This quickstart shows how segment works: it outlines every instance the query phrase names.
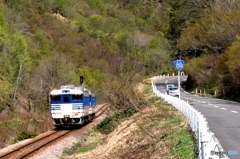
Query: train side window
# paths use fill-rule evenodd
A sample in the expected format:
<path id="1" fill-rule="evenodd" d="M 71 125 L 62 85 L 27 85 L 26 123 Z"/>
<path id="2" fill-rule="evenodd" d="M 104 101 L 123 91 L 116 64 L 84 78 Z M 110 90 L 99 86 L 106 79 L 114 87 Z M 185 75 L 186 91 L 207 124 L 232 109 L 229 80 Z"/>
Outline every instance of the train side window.
<path id="1" fill-rule="evenodd" d="M 64 103 L 69 103 L 69 97 L 67 96 L 66 95 L 63 99 Z"/>

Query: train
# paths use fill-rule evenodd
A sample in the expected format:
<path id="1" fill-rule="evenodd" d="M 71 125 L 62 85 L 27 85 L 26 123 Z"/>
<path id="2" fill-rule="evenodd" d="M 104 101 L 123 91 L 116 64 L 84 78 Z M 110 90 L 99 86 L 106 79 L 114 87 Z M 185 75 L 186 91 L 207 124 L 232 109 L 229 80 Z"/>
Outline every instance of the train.
<path id="1" fill-rule="evenodd" d="M 51 116 L 53 121 L 53 125 L 57 128 L 68 126 L 78 125 L 82 125 L 93 120 L 95 118 L 96 108 L 96 97 L 94 93 L 93 93 L 89 90 L 83 87 L 83 76 L 80 76 L 80 85 L 81 86 L 77 87 L 71 84 L 67 85 L 63 85 L 58 89 L 57 89 L 50 91 L 50 98 L 49 96 L 50 104 Z"/>

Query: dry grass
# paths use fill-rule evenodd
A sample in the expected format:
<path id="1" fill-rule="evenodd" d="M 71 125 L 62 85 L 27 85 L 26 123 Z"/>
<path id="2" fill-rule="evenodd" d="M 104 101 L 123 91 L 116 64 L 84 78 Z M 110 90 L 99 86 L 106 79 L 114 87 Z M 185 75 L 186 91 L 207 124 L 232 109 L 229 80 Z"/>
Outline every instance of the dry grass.
<path id="1" fill-rule="evenodd" d="M 34 132 L 35 134 L 39 134 L 47 131 L 52 129 L 53 128 L 52 124 L 51 117 L 48 111 L 29 112 L 23 111 L 17 111 L 17 112 L 9 110 L 4 110 L 0 115 L 0 127 L 1 131 L 0 138 L 0 148 L 2 148 L 7 147 L 7 146 L 16 142 L 16 138 L 20 133 L 24 131 L 27 132 Z"/>
<path id="2" fill-rule="evenodd" d="M 154 158 L 168 159 L 173 158 L 183 158 L 185 159 L 190 158 L 194 158 L 194 140 L 185 119 L 182 115 L 171 106 L 161 101 L 157 98 L 152 96 L 150 91 L 146 99 L 148 102 L 151 101 L 151 106 L 149 106 L 140 112 L 135 114 L 130 118 L 119 125 L 113 132 L 108 135 L 103 136 L 103 135 L 96 131 L 92 135 L 87 138 L 85 143 L 82 143 L 82 145 L 87 145 L 92 138 L 101 138 L 102 140 L 96 146 L 96 148 L 83 153 L 79 153 L 69 156 L 62 158 L 79 158 L 84 159 L 93 158 L 100 159 L 115 158 L 124 159 L 139 158 L 143 159 Z M 137 86 L 145 90 L 145 86 Z"/>

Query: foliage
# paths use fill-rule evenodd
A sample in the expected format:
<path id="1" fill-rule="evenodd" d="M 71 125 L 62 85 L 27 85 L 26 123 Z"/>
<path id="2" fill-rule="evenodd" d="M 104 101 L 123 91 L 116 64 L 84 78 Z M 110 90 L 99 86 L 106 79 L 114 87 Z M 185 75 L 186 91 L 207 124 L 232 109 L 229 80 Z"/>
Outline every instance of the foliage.
<path id="1" fill-rule="evenodd" d="M 238 57 L 237 52 L 239 48 L 238 45 L 239 20 L 239 16 L 235 16 L 239 13 L 239 2 L 233 2 L 235 5 L 232 4 L 232 2 L 222 1 L 217 1 L 211 3 L 207 5 L 209 9 L 201 18 L 193 20 L 195 21 L 188 24 L 182 31 L 180 39 L 177 46 L 185 55 L 189 56 L 188 58 L 190 59 L 186 65 L 186 69 L 187 73 L 191 75 L 191 77 L 195 78 L 196 86 L 203 88 L 211 92 L 217 91 L 222 97 L 230 98 L 238 100 L 239 92 L 238 93 L 239 86 L 238 81 L 239 77 L 237 71 L 239 69 L 238 62 L 237 63 Z M 207 2 L 203 1 L 202 5 Z M 197 59 L 194 57 L 199 57 Z"/>
<path id="2" fill-rule="evenodd" d="M 84 83 L 87 88 L 97 88 L 98 85 L 102 82 L 103 82 L 102 73 L 101 74 L 100 70 L 96 69 L 97 70 L 93 69 L 92 69 L 86 66 L 84 66 L 80 68 L 77 71 L 77 75 L 80 75 L 84 77 Z"/>
<path id="3" fill-rule="evenodd" d="M 31 61 L 31 60 L 28 54 L 27 49 L 27 44 L 24 38 L 20 35 L 17 35 L 13 37 L 13 41 L 11 42 L 13 42 L 12 46 L 13 46 L 12 50 L 9 51 L 12 52 L 13 60 L 14 63 L 19 63 L 19 65 L 23 64 L 26 65 L 30 63 Z"/>
<path id="4" fill-rule="evenodd" d="M 187 73 L 191 74 L 191 77 L 194 79 L 191 81 L 195 81 L 195 83 L 198 87 L 206 90 L 207 91 L 212 92 L 216 91 L 214 89 L 216 88 L 219 82 L 217 68 L 217 61 L 215 61 L 216 58 L 220 58 L 218 56 L 209 54 L 205 54 L 207 55 L 203 55 L 197 58 L 192 59 L 191 61 L 187 62 L 184 69 Z"/>
<path id="5" fill-rule="evenodd" d="M 16 140 L 15 138 L 15 142 L 24 140 L 30 138 L 32 138 L 38 135 L 34 132 L 27 131 L 23 131 L 18 134 Z"/>
<path id="6" fill-rule="evenodd" d="M 82 19 L 78 20 L 77 24 L 79 28 L 78 27 L 78 32 L 83 32 L 87 31 L 87 26 L 86 21 L 83 17 Z"/>
<path id="7" fill-rule="evenodd" d="M 101 29 L 101 28 L 104 23 L 103 18 L 101 16 L 97 15 L 93 15 L 89 18 L 91 27 L 93 27 L 95 29 Z"/>
<path id="8" fill-rule="evenodd" d="M 47 38 L 42 31 L 38 30 L 37 30 L 34 36 L 34 40 L 36 43 L 38 45 L 34 47 L 37 47 L 33 49 L 37 49 L 35 50 L 37 51 L 32 54 L 30 54 L 31 57 L 32 55 L 34 59 L 38 59 L 38 61 L 42 60 L 42 57 L 46 56 L 47 54 L 48 56 L 52 49 L 51 42 L 51 40 L 47 39 Z"/>
<path id="9" fill-rule="evenodd" d="M 118 112 L 111 116 L 105 118 L 101 123 L 97 125 L 95 129 L 102 133 L 103 134 L 108 134 L 112 132 L 118 125 L 128 117 L 129 117 L 135 113 L 136 113 L 136 110 L 135 109 L 130 107 L 123 111 Z"/>
<path id="10" fill-rule="evenodd" d="M 17 109 L 13 110 L 14 109 L 10 109 L 6 110 L 3 110 L 3 111 L 0 116 L 0 127 L 1 131 L 0 138 L 0 148 L 4 148 L 5 146 L 25 139 L 33 137 L 40 133 L 45 132 L 52 128 L 52 121 L 50 116 L 49 115 L 49 111 L 43 111 L 29 112 L 25 113 L 21 112 L 21 113 L 17 112 Z M 22 103 L 20 108 L 24 109 L 23 105 L 26 103 Z"/>
<path id="11" fill-rule="evenodd" d="M 230 97 L 236 100 L 239 100 L 240 90 L 239 92 L 240 79 L 239 81 L 240 76 L 238 72 L 239 72 L 240 67 L 239 62 L 239 50 L 240 48 L 239 37 L 237 37 L 236 41 L 233 42 L 231 46 L 227 49 L 225 54 L 222 55 L 217 64 L 218 64 L 218 70 L 222 76 L 221 75 L 220 82 L 218 89 L 220 91 L 224 93 L 221 93 L 223 96 Z"/>
<path id="12" fill-rule="evenodd" d="M 0 14 L 0 51 L 2 51 L 4 47 L 4 42 L 6 39 L 6 23 L 4 18 L 3 15 Z"/>
<path id="13" fill-rule="evenodd" d="M 59 13 L 62 15 L 64 15 L 65 14 L 66 0 L 54 0 L 53 4 L 54 2 L 54 7 L 52 9 L 54 12 Z"/>
<path id="14" fill-rule="evenodd" d="M 0 104 L 0 111 L 9 106 L 8 103 L 10 99 L 9 100 L 9 95 L 13 93 L 13 87 L 11 83 L 10 83 L 8 79 L 7 79 L 3 76 L 0 77 L 1 78 L 0 83 L 0 97 L 1 95 Z"/>
<path id="15" fill-rule="evenodd" d="M 63 0 L 45 0 L 39 1 L 33 0 L 29 1 L 5 0 L 0 2 L 0 81 L 1 87 L 0 102 L 0 109 L 4 110 L 7 106 L 15 113 L 21 114 L 18 109 L 26 106 L 26 101 L 31 101 L 32 109 L 33 113 L 48 110 L 49 92 L 63 84 L 72 84 L 79 85 L 79 75 L 84 76 L 85 80 L 84 86 L 97 93 L 97 98 L 101 97 L 107 102 L 111 102 L 118 111 L 122 113 L 131 114 L 128 110 L 137 111 L 145 107 L 146 103 L 143 102 L 142 97 L 134 88 L 137 82 L 144 78 L 147 75 L 155 74 L 155 71 L 161 69 L 167 70 L 170 65 L 166 62 L 171 60 L 169 42 L 166 38 L 166 33 L 169 26 L 168 22 L 169 18 L 166 12 L 165 4 L 161 6 L 157 1 L 152 0 L 148 1 L 140 0 L 127 1 L 93 0 L 86 1 L 73 0 L 69 1 Z M 26 133 L 19 136 L 28 136 L 28 123 L 33 124 L 38 131 L 36 122 L 32 123 L 27 121 L 15 127 L 13 132 L 13 127 L 4 129 L 5 134 L 12 132 L 9 136 L 14 136 L 14 132 L 22 132 L 27 129 Z M 47 125 L 39 124 L 39 129 L 46 130 Z M 48 119 L 49 116 L 44 116 L 44 121 Z M 8 98 L 14 94 L 15 99 Z"/>
<path id="16" fill-rule="evenodd" d="M 89 6 L 100 10 L 102 13 L 102 14 L 106 14 L 106 9 L 103 2 L 100 0 L 89 0 L 87 1 L 89 5 Z"/>
<path id="17" fill-rule="evenodd" d="M 77 152 L 77 153 L 81 153 L 89 151 L 97 147 L 98 143 L 98 142 L 94 143 L 90 143 L 87 145 L 81 146 Z"/>

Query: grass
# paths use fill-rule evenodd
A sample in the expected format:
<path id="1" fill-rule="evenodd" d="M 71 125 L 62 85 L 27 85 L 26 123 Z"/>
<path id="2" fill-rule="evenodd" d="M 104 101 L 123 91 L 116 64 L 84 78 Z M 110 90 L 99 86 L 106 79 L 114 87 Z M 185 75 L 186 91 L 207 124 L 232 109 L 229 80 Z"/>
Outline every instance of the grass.
<path id="1" fill-rule="evenodd" d="M 91 150 L 92 150 L 97 147 L 98 143 L 99 142 L 92 142 L 94 143 L 89 143 L 80 147 L 77 151 L 77 153 L 82 153 L 87 152 Z"/>
<path id="2" fill-rule="evenodd" d="M 178 130 L 180 131 L 176 131 L 173 136 L 178 137 L 175 139 L 177 139 L 175 143 L 175 148 L 172 153 L 175 154 L 176 154 L 182 157 L 183 158 L 190 159 L 195 157 L 196 158 L 194 151 L 195 150 L 194 147 L 195 143 L 193 139 L 193 135 L 192 137 L 190 130 L 188 131 L 182 130 Z"/>
<path id="3" fill-rule="evenodd" d="M 157 101 L 151 98 L 155 98 L 157 97 L 152 97 L 147 100 L 151 102 L 151 107 L 154 108 L 149 115 L 145 115 L 145 117 L 142 117 L 144 122 L 140 121 L 139 128 L 142 130 L 138 134 L 145 137 L 146 139 L 142 141 L 139 145 L 151 145 L 144 150 L 147 155 L 149 156 L 153 156 L 165 158 L 171 158 L 191 159 L 196 158 L 195 149 L 196 151 L 195 145 L 195 141 L 193 132 L 190 129 L 185 118 L 174 108 L 166 103 L 161 101 Z M 138 155 L 142 150 L 141 146 L 138 146 L 135 150 L 131 152 L 132 156 L 137 155 L 134 157 L 139 157 Z M 164 146 L 164 150 L 162 153 L 161 150 Z M 143 158 L 148 157 L 146 156 L 140 156 Z M 130 154 L 131 147 L 128 151 Z M 127 156 L 127 153 L 123 154 Z"/>
<path id="4" fill-rule="evenodd" d="M 90 151 L 96 148 L 103 140 L 103 136 L 97 131 L 95 130 L 97 129 L 92 129 L 88 132 L 87 137 L 83 137 L 80 141 L 74 144 L 71 148 L 67 149 L 65 149 L 63 153 L 61 158 L 65 158 L 63 157 L 70 155 L 77 153 L 82 153 Z"/>

